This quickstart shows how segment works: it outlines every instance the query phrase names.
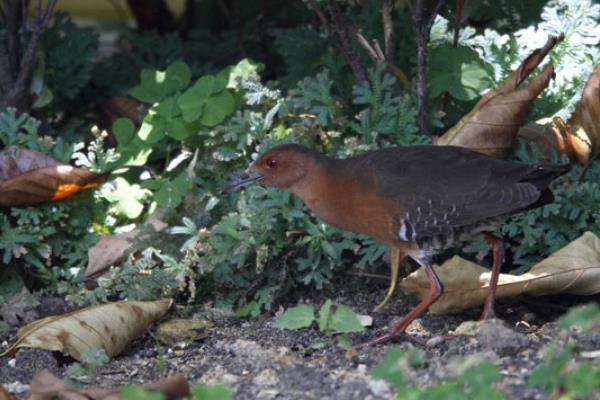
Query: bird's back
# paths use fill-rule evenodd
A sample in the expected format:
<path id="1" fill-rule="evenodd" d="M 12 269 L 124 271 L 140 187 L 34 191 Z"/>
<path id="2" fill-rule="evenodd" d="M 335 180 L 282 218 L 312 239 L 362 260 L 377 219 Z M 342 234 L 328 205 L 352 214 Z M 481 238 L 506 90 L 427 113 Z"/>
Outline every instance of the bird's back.
<path id="1" fill-rule="evenodd" d="M 552 201 L 552 197 L 548 187 L 551 181 L 568 170 L 568 166 L 553 164 L 518 164 L 496 159 L 464 148 L 449 146 L 412 146 L 383 149 L 341 161 L 340 169 L 348 176 L 355 176 L 359 182 L 364 182 L 382 201 L 397 205 L 394 227 L 395 231 L 388 233 L 389 241 L 394 237 L 400 241 L 429 243 L 433 250 L 440 250 L 479 232 L 488 230 L 511 214 Z"/>

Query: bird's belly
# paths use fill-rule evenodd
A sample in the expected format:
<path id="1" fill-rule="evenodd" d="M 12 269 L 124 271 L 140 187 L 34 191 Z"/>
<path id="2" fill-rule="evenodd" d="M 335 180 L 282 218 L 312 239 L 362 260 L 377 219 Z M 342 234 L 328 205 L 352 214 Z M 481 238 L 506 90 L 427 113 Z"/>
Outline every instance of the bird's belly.
<path id="1" fill-rule="evenodd" d="M 393 208 L 383 206 L 375 202 L 365 201 L 353 202 L 347 197 L 341 197 L 333 201 L 329 201 L 326 207 L 318 199 L 311 201 L 305 201 L 313 213 L 325 222 L 338 228 L 358 233 L 365 234 L 379 241 L 392 245 L 397 245 L 399 240 L 395 234 L 394 215 L 388 211 Z"/>
<path id="2" fill-rule="evenodd" d="M 466 242 L 473 239 L 483 233 L 492 231 L 505 220 L 505 217 L 495 217 L 472 224 L 458 227 L 450 230 L 442 234 L 436 234 L 420 238 L 417 238 L 417 244 L 419 248 L 428 253 L 433 254 L 455 247 L 457 247 Z"/>

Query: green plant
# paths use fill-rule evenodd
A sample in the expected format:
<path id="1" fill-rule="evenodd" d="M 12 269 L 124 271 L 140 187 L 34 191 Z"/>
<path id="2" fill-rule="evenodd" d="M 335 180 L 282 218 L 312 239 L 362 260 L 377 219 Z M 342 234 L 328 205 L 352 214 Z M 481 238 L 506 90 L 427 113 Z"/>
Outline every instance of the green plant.
<path id="1" fill-rule="evenodd" d="M 130 384 L 123 387 L 120 393 L 122 399 L 127 400 L 161 400 L 165 398 L 165 395 L 159 392 L 150 391 L 145 389 L 139 385 Z"/>
<path id="2" fill-rule="evenodd" d="M 5 210 L 0 216 L 0 262 L 7 268 L 21 273 L 25 270 L 40 279 L 54 291 L 56 283 L 63 278 L 71 279 L 81 273 L 87 259 L 87 249 L 96 239 L 96 235 L 90 231 L 89 227 L 95 216 L 93 209 L 82 206 L 93 202 L 90 193 L 83 193 L 75 197 L 58 203 L 50 203 L 35 207 L 15 208 Z M 50 155 L 60 160 L 69 159 L 74 148 L 60 139 L 55 141 L 47 137 L 40 137 L 38 130 L 40 122 L 26 114 L 17 115 L 15 110 L 8 109 L 0 114 L 0 141 L 5 146 L 23 147 Z"/>
<path id="3" fill-rule="evenodd" d="M 94 376 L 100 368 L 109 362 L 109 358 L 103 349 L 89 349 L 81 354 L 81 360 L 70 365 L 65 372 L 66 377 L 70 380 L 75 381 L 84 376 Z"/>
<path id="4" fill-rule="evenodd" d="M 600 391 L 600 367 L 597 363 L 588 361 L 581 361 L 577 359 L 577 342 L 570 334 L 570 328 L 578 327 L 584 332 L 590 332 L 600 324 L 600 309 L 597 304 L 593 303 L 585 306 L 573 308 L 564 316 L 559 319 L 558 326 L 567 330 L 568 335 L 563 346 L 556 342 L 546 350 L 545 362 L 534 369 L 528 379 L 528 386 L 533 387 L 541 387 L 545 393 L 555 398 L 576 399 L 585 399 Z"/>
<path id="5" fill-rule="evenodd" d="M 144 250 L 138 257 L 130 258 L 117 268 L 110 268 L 107 274 L 97 279 L 98 286 L 92 289 L 87 289 L 82 285 L 75 287 L 72 282 L 67 281 L 58 284 L 58 292 L 67 295 L 67 299 L 72 303 L 79 304 L 96 304 L 116 299 L 139 300 L 149 300 L 174 296 L 176 294 L 182 292 L 184 285 L 182 281 L 185 277 L 193 278 L 194 274 L 185 263 L 181 263 L 157 249 L 151 247 Z M 158 240 L 155 235 L 153 240 Z"/>
<path id="6" fill-rule="evenodd" d="M 43 43 L 45 57 L 43 82 L 51 94 L 52 100 L 51 107 L 56 110 L 72 109 L 81 105 L 81 101 L 75 101 L 76 97 L 80 96 L 83 89 L 91 79 L 94 60 L 97 56 L 98 46 L 98 34 L 94 32 L 92 28 L 84 28 L 77 26 L 65 13 L 57 13 L 51 26 L 43 37 Z"/>
<path id="7" fill-rule="evenodd" d="M 333 306 L 332 302 L 329 298 L 320 308 L 318 317 L 315 317 L 315 311 L 313 305 L 300 305 L 289 308 L 285 311 L 273 325 L 274 328 L 296 330 L 309 327 L 316 321 L 320 332 L 324 332 L 331 341 L 334 334 L 343 334 L 338 339 L 338 343 L 344 347 L 349 347 L 351 342 L 344 334 L 364 331 L 364 327 L 360 321 L 358 315 L 346 306 L 342 305 L 335 306 L 335 311 L 332 311 Z"/>
<path id="8" fill-rule="evenodd" d="M 229 400 L 233 398 L 233 394 L 231 388 L 224 384 L 199 384 L 192 387 L 192 395 L 195 400 Z"/>
<path id="9" fill-rule="evenodd" d="M 382 362 L 372 369 L 371 375 L 376 378 L 382 379 L 389 383 L 396 391 L 396 399 L 400 400 L 409 399 L 414 400 L 447 399 L 476 399 L 485 398 L 502 400 L 506 398 L 503 393 L 493 387 L 494 383 L 500 380 L 501 376 L 494 364 L 487 362 L 482 362 L 465 370 L 457 378 L 449 380 L 421 389 L 411 383 L 406 376 L 406 372 L 413 368 L 419 368 L 423 363 L 421 353 L 413 349 L 406 351 L 396 347 L 392 347 L 386 353 Z"/>

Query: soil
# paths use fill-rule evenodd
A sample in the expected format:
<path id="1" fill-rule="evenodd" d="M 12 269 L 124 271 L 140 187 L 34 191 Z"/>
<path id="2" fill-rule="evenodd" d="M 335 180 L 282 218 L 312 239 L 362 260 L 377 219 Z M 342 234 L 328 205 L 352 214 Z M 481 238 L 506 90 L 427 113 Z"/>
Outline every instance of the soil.
<path id="1" fill-rule="evenodd" d="M 405 334 L 391 343 L 362 349 L 352 356 L 330 343 L 320 347 L 314 345 L 325 339 L 316 327 L 294 331 L 276 329 L 271 326 L 283 309 L 301 302 L 320 306 L 328 297 L 338 304 L 348 305 L 361 314 L 370 314 L 374 324 L 363 333 L 350 335 L 353 343 L 360 343 L 384 333 L 390 324 L 418 302 L 400 291 L 381 313 L 372 313 L 372 308 L 380 301 L 386 290 L 385 284 L 380 281 L 341 277 L 332 290 L 316 292 L 298 292 L 276 311 L 254 319 L 236 317 L 233 313 L 213 308 L 210 303 L 181 308 L 168 315 L 193 316 L 210 319 L 215 325 L 198 334 L 198 340 L 169 347 L 159 342 L 153 332 L 135 341 L 127 351 L 100 368 L 95 375 L 82 377 L 78 382 L 83 386 L 118 387 L 128 383 L 147 383 L 157 381 L 172 373 L 182 373 L 193 383 L 225 383 L 231 386 L 237 399 L 373 399 L 389 399 L 393 397 L 393 390 L 386 382 L 370 377 L 370 370 L 382 360 L 386 350 L 395 345 L 404 348 L 420 348 L 424 356 L 422 367 L 407 370 L 406 375 L 412 384 L 424 387 L 457 376 L 467 367 L 486 359 L 496 364 L 503 378 L 498 386 L 510 399 L 548 399 L 540 389 L 527 387 L 527 378 L 533 369 L 542 363 L 544 355 L 551 343 L 564 343 L 567 333 L 558 329 L 555 322 L 571 306 L 599 300 L 600 296 L 584 297 L 569 296 L 523 297 L 499 301 L 496 310 L 501 321 L 486 322 L 475 336 L 457 336 L 450 334 L 463 322 L 478 319 L 481 309 L 475 309 L 456 315 L 424 315 L 409 327 L 410 341 Z M 35 373 L 46 367 L 61 378 L 72 361 L 43 350 L 23 349 L 18 352 L 15 359 L 0 358 L 0 382 L 20 399 L 27 396 L 29 382 Z M 600 350 L 600 331 L 585 335 L 574 332 L 580 351 Z M 54 298 L 41 300 L 43 316 L 64 311 L 64 304 Z M 16 329 L 0 335 L 0 350 L 14 340 Z M 600 392 L 594 398 L 600 399 Z"/>

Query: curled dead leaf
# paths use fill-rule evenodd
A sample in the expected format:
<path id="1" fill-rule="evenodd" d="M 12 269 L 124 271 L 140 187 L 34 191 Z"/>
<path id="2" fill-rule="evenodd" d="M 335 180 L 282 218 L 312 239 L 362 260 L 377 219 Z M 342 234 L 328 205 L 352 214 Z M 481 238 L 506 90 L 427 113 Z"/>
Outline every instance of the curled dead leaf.
<path id="1" fill-rule="evenodd" d="M 523 125 L 535 99 L 547 86 L 554 73 L 552 63 L 548 64 L 542 71 L 525 85 L 521 85 L 527 76 L 536 68 L 546 55 L 562 37 L 551 37 L 544 47 L 536 50 L 522 62 L 518 69 L 509 76 L 496 90 L 492 90 L 484 95 L 468 114 L 439 138 L 435 144 L 442 145 L 452 145 L 466 147 L 479 152 L 501 158 L 505 157 L 512 146 L 520 127 Z"/>
<path id="2" fill-rule="evenodd" d="M 190 319 L 182 319 L 176 318 L 160 324 L 157 330 L 157 336 L 159 340 L 168 345 L 172 346 L 181 342 L 190 342 L 202 339 L 208 336 L 207 329 L 211 328 L 215 325 L 211 321 L 203 319 L 194 318 Z"/>
<path id="3" fill-rule="evenodd" d="M 47 370 L 42 370 L 34 376 L 30 386 L 30 395 L 27 400 L 52 400 L 57 399 L 80 400 L 121 400 L 120 389 L 91 388 L 85 389 L 76 389 L 71 387 Z M 175 374 L 161 381 L 143 386 L 147 391 L 162 393 L 165 399 L 172 400 L 180 399 L 190 395 L 190 390 L 188 381 L 183 375 Z"/>
<path id="4" fill-rule="evenodd" d="M 19 329 L 16 342 L 11 345 L 0 357 L 7 355 L 11 356 L 15 354 L 18 349 L 23 347 L 44 349 L 65 352 L 79 361 L 81 354 L 90 349 L 103 349 L 109 357 L 113 357 L 125 349 L 129 342 L 143 334 L 151 324 L 164 316 L 168 312 L 173 302 L 172 298 L 153 301 L 124 301 L 89 307 L 62 315 L 53 316 L 35 321 Z"/>
<path id="5" fill-rule="evenodd" d="M 579 124 L 580 113 L 578 109 L 567 124 L 561 118 L 557 117 L 553 118 L 552 122 L 551 131 L 557 143 L 557 147 L 560 152 L 567 155 L 571 160 L 575 160 L 582 164 L 586 164 L 590 158 L 592 150 L 592 144 L 588 136 L 584 130 Z"/>
<path id="6" fill-rule="evenodd" d="M 516 296 L 521 294 L 540 295 L 563 293 L 590 295 L 600 293 L 600 239 L 591 232 L 585 232 L 582 236 L 567 245 L 532 267 L 530 271 L 522 275 L 500 274 L 498 282 L 497 298 Z M 462 258 L 455 256 L 442 265 L 434 267 L 444 286 L 444 293 L 440 299 L 429 308 L 432 313 L 441 314 L 457 312 L 483 304 L 489 288 L 490 270 Z M 422 268 L 410 274 L 399 285 L 408 292 L 422 298 L 426 297 L 429 289 L 428 279 Z"/>
<path id="7" fill-rule="evenodd" d="M 584 88 L 580 105 L 580 111 L 581 125 L 587 134 L 592 146 L 592 158 L 597 157 L 600 153 L 600 65 L 595 68 L 595 69 L 590 76 Z"/>
<path id="8" fill-rule="evenodd" d="M 0 155 L 0 207 L 21 207 L 41 203 L 61 200 L 83 190 L 96 186 L 105 180 L 108 173 L 100 174 L 67 165 L 60 164 L 44 154 L 29 150 L 13 148 L 5 149 Z"/>

